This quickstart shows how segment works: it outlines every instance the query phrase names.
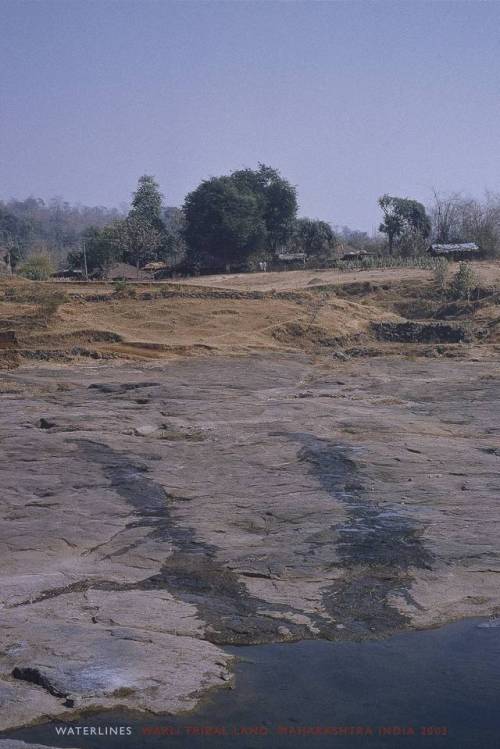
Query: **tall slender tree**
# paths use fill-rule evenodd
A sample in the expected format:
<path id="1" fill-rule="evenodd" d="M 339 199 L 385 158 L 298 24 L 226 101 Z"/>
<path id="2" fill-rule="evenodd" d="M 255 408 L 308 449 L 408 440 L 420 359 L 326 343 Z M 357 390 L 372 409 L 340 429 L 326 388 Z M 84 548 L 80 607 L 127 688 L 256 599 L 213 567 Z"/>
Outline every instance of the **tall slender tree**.
<path id="1" fill-rule="evenodd" d="M 149 223 L 155 228 L 159 230 L 163 227 L 162 214 L 162 206 L 164 197 L 160 191 L 159 185 L 153 176 L 145 174 L 139 178 L 137 188 L 133 195 L 132 202 L 132 206 L 128 216 L 136 216 Z"/>
<path id="2" fill-rule="evenodd" d="M 163 197 L 160 191 L 159 186 L 152 175 L 143 175 L 139 179 L 137 188 L 133 196 L 131 208 L 122 226 L 122 242 L 127 259 L 138 269 L 145 263 L 155 258 L 158 250 L 162 243 L 162 238 L 165 232 L 165 227 L 162 217 L 162 209 Z"/>
<path id="3" fill-rule="evenodd" d="M 395 241 L 402 237 L 406 233 L 410 234 L 413 233 L 424 239 L 428 237 L 431 229 L 431 225 L 424 206 L 416 200 L 405 198 L 396 197 L 386 194 L 379 198 L 378 202 L 384 214 L 384 220 L 380 225 L 379 230 L 388 236 L 389 253 L 393 255 L 394 245 Z"/>

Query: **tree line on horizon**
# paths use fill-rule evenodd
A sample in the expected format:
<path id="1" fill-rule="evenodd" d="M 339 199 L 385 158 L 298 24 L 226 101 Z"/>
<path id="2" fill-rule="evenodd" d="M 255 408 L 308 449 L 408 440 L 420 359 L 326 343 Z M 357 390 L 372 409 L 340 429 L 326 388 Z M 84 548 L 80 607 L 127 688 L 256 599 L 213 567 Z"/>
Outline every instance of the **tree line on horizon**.
<path id="1" fill-rule="evenodd" d="M 240 169 L 229 174 L 204 180 L 187 195 L 182 208 L 166 207 L 156 179 L 150 175 L 140 177 L 128 211 L 70 205 L 57 198 L 49 203 L 32 197 L 22 201 L 0 202 L 0 251 L 13 268 L 20 268 L 30 255 L 49 274 L 52 258 L 73 268 L 85 269 L 89 274 L 104 274 L 114 262 L 123 261 L 140 268 L 153 260 L 184 271 L 200 269 L 254 268 L 264 261 L 272 261 L 280 254 L 302 254 L 319 266 L 328 266 L 343 251 L 349 249 L 409 257 L 424 254 L 431 240 L 440 243 L 475 241 L 489 258 L 500 254 L 500 197 L 488 194 L 483 202 L 464 198 L 458 194 L 445 196 L 435 193 L 433 206 L 427 210 L 421 202 L 404 197 L 382 195 L 378 201 L 383 216 L 376 237 L 344 227 L 334 230 L 328 222 L 298 216 L 297 190 L 276 169 L 260 163 L 257 169 Z"/>

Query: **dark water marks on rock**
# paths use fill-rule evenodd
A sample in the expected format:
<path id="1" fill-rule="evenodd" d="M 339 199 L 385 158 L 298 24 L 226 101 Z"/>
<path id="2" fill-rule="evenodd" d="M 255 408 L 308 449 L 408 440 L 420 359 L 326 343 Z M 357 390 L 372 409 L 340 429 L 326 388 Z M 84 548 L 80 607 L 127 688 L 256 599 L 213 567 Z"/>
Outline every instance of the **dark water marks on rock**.
<path id="1" fill-rule="evenodd" d="M 270 603 L 250 594 L 238 575 L 220 556 L 219 548 L 201 540 L 193 528 L 176 521 L 175 504 L 178 499 L 147 475 L 149 467 L 143 459 L 87 439 L 74 439 L 81 456 L 93 466 L 99 468 L 113 490 L 135 509 L 131 517 L 123 531 L 139 527 L 147 529 L 146 538 L 165 543 L 165 556 L 159 570 L 138 582 L 120 583 L 103 579 L 81 580 L 68 586 L 44 591 L 36 600 L 92 589 L 111 590 L 144 590 L 165 589 L 183 601 L 196 605 L 206 624 L 205 639 L 218 644 L 250 644 L 309 639 L 316 636 L 328 639 L 344 639 L 388 634 L 405 628 L 407 621 L 388 601 L 391 593 L 407 597 L 411 579 L 411 568 L 429 568 L 433 559 L 420 539 L 421 528 L 414 520 L 384 505 L 368 490 L 363 472 L 355 459 L 353 450 L 306 433 L 274 433 L 300 444 L 298 459 L 305 462 L 322 487 L 348 509 L 348 520 L 332 528 L 326 543 L 332 547 L 332 564 L 337 564 L 343 576 L 323 594 L 323 604 L 328 616 L 317 614 L 314 620 L 316 634 L 308 627 L 293 621 L 294 615 L 303 613 L 288 605 L 272 603 L 272 617 L 262 613 L 270 608 Z M 123 555 L 143 542 L 143 537 L 107 553 L 107 558 Z M 315 539 L 311 539 L 311 556 L 315 553 Z M 321 542 L 323 559 L 325 555 L 325 538 Z"/>
<path id="2" fill-rule="evenodd" d="M 305 461 L 322 487 L 348 509 L 348 520 L 334 528 L 334 549 L 344 576 L 324 593 L 323 605 L 336 624 L 318 615 L 315 622 L 319 636 L 332 639 L 385 635 L 406 628 L 408 621 L 390 602 L 390 596 L 395 594 L 408 599 L 412 568 L 429 569 L 434 559 L 421 540 L 422 527 L 416 520 L 381 502 L 372 494 L 352 448 L 305 433 L 275 434 L 299 443 L 298 460 Z M 312 638 L 310 628 L 290 622 L 291 607 L 274 604 L 275 617 L 264 616 L 258 611 L 269 607 L 268 603 L 250 595 L 236 573 L 217 558 L 217 548 L 198 539 L 193 529 L 176 523 L 172 510 L 175 500 L 165 489 L 146 475 L 147 466 L 128 455 L 101 444 L 79 439 L 78 443 L 89 461 L 99 465 L 114 490 L 135 508 L 137 517 L 129 525 L 151 526 L 149 537 L 171 543 L 174 551 L 166 556 L 159 572 L 138 583 L 121 584 L 119 589 L 166 589 L 184 601 L 195 604 L 207 623 L 206 638 L 217 644 L 247 644 Z M 280 609 L 285 616 L 279 618 Z"/>
<path id="3" fill-rule="evenodd" d="M 177 523 L 172 509 L 177 498 L 170 494 L 159 484 L 147 476 L 148 466 L 129 454 L 118 451 L 104 444 L 81 439 L 75 441 L 84 457 L 94 465 L 100 466 L 112 489 L 135 508 L 134 519 L 127 524 L 127 529 L 134 527 L 150 527 L 148 538 L 165 542 L 167 547 L 164 560 L 158 572 L 138 582 L 129 583 L 99 582 L 91 587 L 113 590 L 144 590 L 165 589 L 183 601 L 196 605 L 207 625 L 205 639 L 219 645 L 260 643 L 311 638 L 311 632 L 306 626 L 288 621 L 287 616 L 280 620 L 279 613 L 297 613 L 289 606 L 274 604 L 273 608 L 279 615 L 271 617 L 259 613 L 260 609 L 270 608 L 268 603 L 250 595 L 236 573 L 228 566 L 217 559 L 217 547 L 201 541 L 191 527 Z M 112 554 L 125 553 L 134 547 L 129 545 Z"/>
<path id="4" fill-rule="evenodd" d="M 348 520 L 335 528 L 337 553 L 340 558 L 340 565 L 345 571 L 345 576 L 324 594 L 324 606 L 340 625 L 337 636 L 342 638 L 384 635 L 406 628 L 407 620 L 389 601 L 390 594 L 396 594 L 408 599 L 412 568 L 430 569 L 434 556 L 425 548 L 421 538 L 422 526 L 414 519 L 402 514 L 400 510 L 386 506 L 376 498 L 367 485 L 367 480 L 355 458 L 354 449 L 304 433 L 294 433 L 287 436 L 300 444 L 299 459 L 306 461 L 324 489 L 345 506 L 348 512 Z"/>

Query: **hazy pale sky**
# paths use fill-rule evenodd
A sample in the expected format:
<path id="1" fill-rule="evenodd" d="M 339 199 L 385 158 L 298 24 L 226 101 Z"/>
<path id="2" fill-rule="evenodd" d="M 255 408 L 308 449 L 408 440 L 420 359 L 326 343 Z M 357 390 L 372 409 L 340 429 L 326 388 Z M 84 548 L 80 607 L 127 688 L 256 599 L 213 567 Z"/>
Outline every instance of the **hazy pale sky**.
<path id="1" fill-rule="evenodd" d="M 429 201 L 433 189 L 480 195 L 487 189 L 500 192 L 500 2 L 427 2 L 416 0 L 389 2 L 278 2 L 154 1 L 0 0 L 2 43 L 0 49 L 0 198 L 61 195 L 69 201 L 112 206 L 128 200 L 140 174 L 156 174 L 169 205 L 178 205 L 201 179 L 262 161 L 276 167 L 298 187 L 301 214 L 371 231 L 380 221 L 376 198 L 385 192 Z"/>

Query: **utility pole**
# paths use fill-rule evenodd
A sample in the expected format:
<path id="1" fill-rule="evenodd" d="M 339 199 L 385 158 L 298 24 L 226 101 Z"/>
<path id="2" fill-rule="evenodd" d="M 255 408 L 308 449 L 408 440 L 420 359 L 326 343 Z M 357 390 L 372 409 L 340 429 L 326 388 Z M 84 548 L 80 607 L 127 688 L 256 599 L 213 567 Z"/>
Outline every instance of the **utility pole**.
<path id="1" fill-rule="evenodd" d="M 88 271 L 87 264 L 86 247 L 86 243 L 84 239 L 82 242 L 83 252 L 84 266 L 84 270 L 85 280 L 88 281 Z"/>

